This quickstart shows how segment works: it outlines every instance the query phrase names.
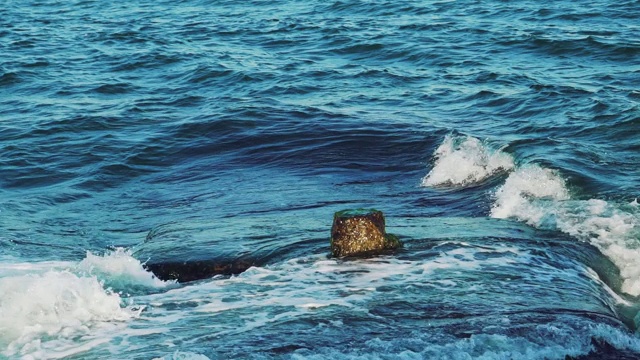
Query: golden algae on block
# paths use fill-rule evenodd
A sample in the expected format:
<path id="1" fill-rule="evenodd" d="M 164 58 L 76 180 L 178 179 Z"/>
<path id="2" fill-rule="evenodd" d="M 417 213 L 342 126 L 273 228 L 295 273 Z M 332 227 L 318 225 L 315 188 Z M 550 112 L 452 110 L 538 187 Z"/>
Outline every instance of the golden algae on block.
<path id="1" fill-rule="evenodd" d="M 381 211 L 373 209 L 354 209 L 340 211 L 335 213 L 331 234 L 331 251 L 332 255 L 338 257 L 374 254 L 381 251 L 394 249 L 400 247 L 401 243 L 396 236 L 385 233 L 385 218 Z"/>

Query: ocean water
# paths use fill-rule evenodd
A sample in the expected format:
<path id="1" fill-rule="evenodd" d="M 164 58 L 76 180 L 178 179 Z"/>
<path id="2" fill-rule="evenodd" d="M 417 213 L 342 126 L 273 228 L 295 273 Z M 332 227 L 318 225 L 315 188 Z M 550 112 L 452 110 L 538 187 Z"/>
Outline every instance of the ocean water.
<path id="1" fill-rule="evenodd" d="M 4 2 L 0 12 L 0 359 L 640 359 L 640 78 L 640 1 L 359 1 L 181 1 L 28 0 Z M 377 208 L 385 213 L 388 232 L 398 235 L 405 247 L 389 254 L 359 259 L 338 259 L 328 256 L 333 212 L 351 208 Z M 247 264 L 248 269 L 193 280 L 151 271 L 166 263 L 193 264 L 192 273 L 210 265 Z"/>

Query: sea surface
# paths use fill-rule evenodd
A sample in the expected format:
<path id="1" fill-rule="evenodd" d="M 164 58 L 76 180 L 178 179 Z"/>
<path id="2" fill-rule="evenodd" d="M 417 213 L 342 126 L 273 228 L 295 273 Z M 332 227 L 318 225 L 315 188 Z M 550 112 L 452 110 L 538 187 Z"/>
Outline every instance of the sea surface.
<path id="1" fill-rule="evenodd" d="M 5 1 L 0 5 L 0 359 L 639 359 L 640 353 L 640 1 L 533 1 L 364 1 L 63 0 Z M 373 257 L 342 259 L 329 257 L 329 235 L 335 211 L 371 207 L 385 212 L 387 229 L 404 241 L 403 249 Z M 251 265 L 246 271 L 181 282 L 149 272 L 152 264 L 207 262 L 223 265 L 243 261 Z"/>

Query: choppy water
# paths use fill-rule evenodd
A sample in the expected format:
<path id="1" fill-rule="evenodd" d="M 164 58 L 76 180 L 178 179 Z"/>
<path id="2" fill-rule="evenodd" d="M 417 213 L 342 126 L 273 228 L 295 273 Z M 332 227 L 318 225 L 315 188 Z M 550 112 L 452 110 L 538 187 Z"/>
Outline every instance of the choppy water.
<path id="1" fill-rule="evenodd" d="M 640 24 L 640 2 L 435 1 L 373 2 L 351 0 L 321 3 L 298 1 L 157 1 L 9 1 L 0 8 L 0 357 L 12 359 L 188 359 L 259 358 L 327 359 L 493 359 L 640 358 L 640 206 Z M 386 214 L 388 231 L 399 236 L 406 246 L 393 254 L 356 261 L 328 258 L 329 231 L 334 211 L 361 207 L 381 209 Z M 257 265 L 240 274 L 184 283 L 157 279 L 142 265 L 169 261 L 228 261 L 247 258 Z"/>

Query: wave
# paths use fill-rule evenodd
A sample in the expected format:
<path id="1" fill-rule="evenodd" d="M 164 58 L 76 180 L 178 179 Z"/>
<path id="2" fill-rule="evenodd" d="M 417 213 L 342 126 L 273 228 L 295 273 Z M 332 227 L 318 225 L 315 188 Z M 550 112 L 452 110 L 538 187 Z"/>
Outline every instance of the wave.
<path id="1" fill-rule="evenodd" d="M 640 296 L 640 233 L 640 210 L 637 199 L 629 203 L 610 202 L 599 199 L 577 200 L 572 198 L 571 187 L 558 170 L 554 170 L 532 163 L 516 167 L 511 155 L 492 149 L 478 139 L 470 136 L 458 136 L 448 135 L 434 153 L 435 163 L 434 167 L 422 180 L 422 186 L 444 186 L 463 187 L 477 183 L 498 172 L 510 171 L 503 184 L 495 190 L 490 211 L 491 218 L 514 219 L 538 228 L 550 230 L 558 230 L 595 246 L 619 268 L 621 279 L 620 289 L 615 289 L 633 296 Z"/>
<path id="2" fill-rule="evenodd" d="M 551 206 L 548 202 L 540 202 L 533 204 L 530 200 L 533 198 L 559 201 L 569 199 L 569 195 L 563 179 L 553 171 L 541 167 L 537 165 L 529 165 L 521 168 L 509 175 L 504 184 L 496 191 L 495 196 L 496 200 L 491 210 L 491 216 L 495 218 L 516 218 L 524 221 L 531 225 L 539 223 L 549 211 L 548 207 Z"/>
<path id="3" fill-rule="evenodd" d="M 159 279 L 150 272 L 144 269 L 143 264 L 133 257 L 131 250 L 120 248 L 116 249 L 102 256 L 95 255 L 88 251 L 86 257 L 77 265 L 77 269 L 86 274 L 96 276 L 102 283 L 104 287 L 120 293 L 125 292 L 129 295 L 133 293 L 144 292 L 153 289 L 159 289 L 166 288 L 175 282 L 169 281 L 163 281 Z"/>
<path id="4" fill-rule="evenodd" d="M 164 288 L 172 284 L 158 280 L 144 270 L 141 263 L 134 259 L 127 250 L 117 249 L 100 256 L 87 253 L 87 257 L 80 262 L 6 263 L 0 267 L 0 347 L 7 347 L 0 354 L 7 356 L 28 355 L 34 358 L 59 358 L 80 352 L 109 340 L 108 333 L 122 324 L 139 316 L 144 307 L 133 304 L 122 293 L 140 292 L 142 288 Z"/>
<path id="5" fill-rule="evenodd" d="M 513 218 L 539 228 L 556 229 L 573 236 L 579 240 L 586 241 L 597 247 L 601 252 L 615 263 L 619 269 L 622 280 L 621 291 L 634 296 L 640 296 L 640 241 L 640 210 L 636 199 L 629 203 L 614 203 L 599 199 L 579 200 L 572 200 L 565 181 L 559 173 L 536 165 L 528 165 L 510 174 L 506 181 L 495 193 L 495 199 L 490 216 L 497 218 Z"/>
<path id="6" fill-rule="evenodd" d="M 434 152 L 435 163 L 432 169 L 422 180 L 422 186 L 454 186 L 461 185 L 466 186 L 478 183 L 498 173 L 508 171 L 514 168 L 514 160 L 510 155 L 499 150 L 492 149 L 489 145 L 472 136 L 461 136 L 447 135 L 442 143 Z"/>

